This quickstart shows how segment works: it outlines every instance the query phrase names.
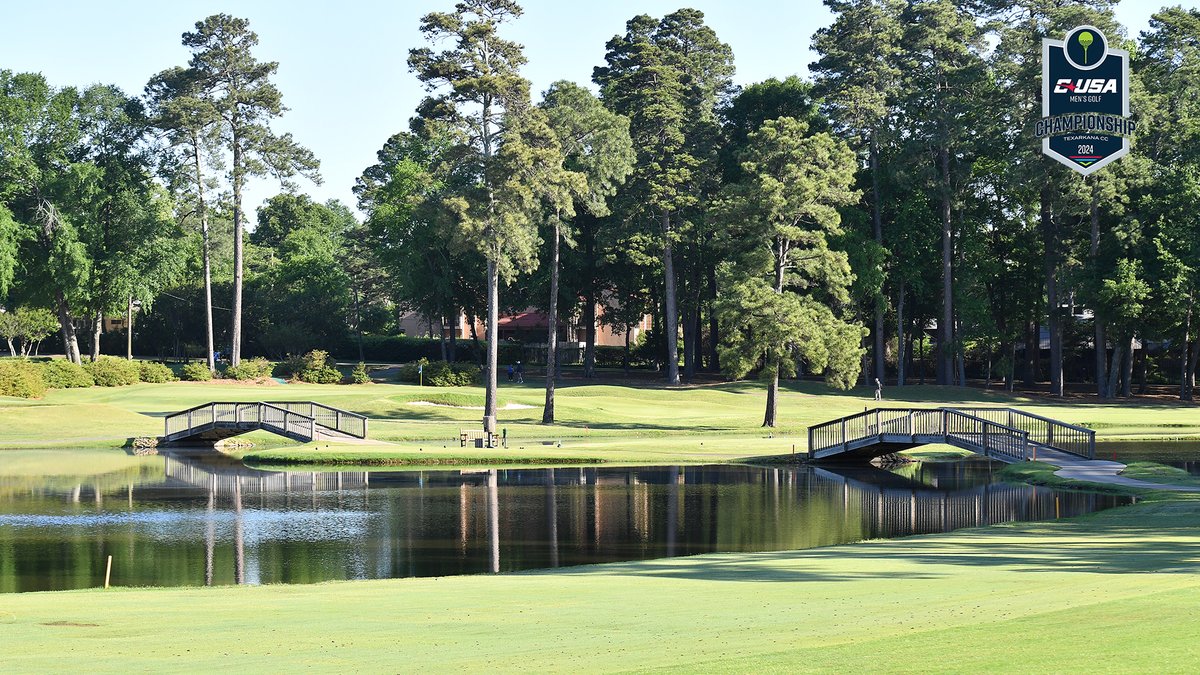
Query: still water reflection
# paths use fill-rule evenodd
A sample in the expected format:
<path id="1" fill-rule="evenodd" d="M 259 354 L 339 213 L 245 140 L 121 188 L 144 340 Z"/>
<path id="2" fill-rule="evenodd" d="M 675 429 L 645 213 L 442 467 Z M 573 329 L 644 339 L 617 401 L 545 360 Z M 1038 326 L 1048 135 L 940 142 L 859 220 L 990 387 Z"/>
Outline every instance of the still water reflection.
<path id="1" fill-rule="evenodd" d="M 114 585 L 165 585 L 305 583 L 329 580 L 487 573 L 714 552 L 796 549 L 1010 521 L 1065 517 L 1119 505 L 1123 498 L 993 482 L 988 461 L 909 465 L 893 470 L 727 466 L 411 472 L 266 472 L 208 458 L 166 456 L 148 470 L 89 477 L 75 482 L 0 483 L 0 591 L 11 592 L 102 586 L 105 559 L 112 554 Z"/>

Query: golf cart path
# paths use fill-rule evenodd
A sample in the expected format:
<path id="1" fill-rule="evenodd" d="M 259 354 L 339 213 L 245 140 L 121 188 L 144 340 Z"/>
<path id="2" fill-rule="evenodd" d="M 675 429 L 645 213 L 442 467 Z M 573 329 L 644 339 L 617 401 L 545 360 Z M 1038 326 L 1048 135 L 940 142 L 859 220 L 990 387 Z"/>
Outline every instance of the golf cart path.
<path id="1" fill-rule="evenodd" d="M 1118 475 L 1127 465 L 1115 461 L 1101 460 L 1089 460 L 1056 450 L 1038 447 L 1037 460 L 1061 467 L 1054 474 L 1061 477 L 1084 481 L 1135 488 L 1187 492 L 1200 492 L 1200 487 L 1150 482 Z"/>

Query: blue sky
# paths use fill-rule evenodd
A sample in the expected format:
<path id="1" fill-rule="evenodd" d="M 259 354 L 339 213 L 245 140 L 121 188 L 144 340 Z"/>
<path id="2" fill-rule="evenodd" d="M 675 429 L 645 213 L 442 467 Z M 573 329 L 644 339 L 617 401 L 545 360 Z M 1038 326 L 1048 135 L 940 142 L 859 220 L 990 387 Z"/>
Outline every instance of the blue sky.
<path id="1" fill-rule="evenodd" d="M 276 81 L 290 110 L 276 125 L 278 131 L 290 131 L 322 160 L 323 185 L 301 182 L 300 189 L 321 200 L 337 198 L 353 206 L 352 184 L 388 136 L 402 129 L 424 92 L 405 64 L 408 49 L 423 44 L 417 28 L 419 17 L 429 11 L 450 9 L 454 0 L 420 0 L 317 2 L 178 0 L 99 2 L 59 0 L 9 4 L 0 11 L 0 69 L 43 72 L 54 86 L 114 83 L 130 93 L 139 93 L 150 76 L 166 67 L 185 64 L 189 53 L 180 43 L 181 34 L 206 15 L 223 12 L 248 18 L 261 39 L 257 57 L 281 63 Z M 604 0 L 589 2 L 566 0 L 524 0 L 525 16 L 511 26 L 507 36 L 525 45 L 529 63 L 524 72 L 538 93 L 559 78 L 589 83 L 593 66 L 602 63 L 605 41 L 622 31 L 626 19 L 640 13 L 660 16 L 685 5 L 703 10 L 707 21 L 734 50 L 738 84 L 808 72 L 810 36 L 831 19 L 819 0 Z M 1150 13 L 1169 2 L 1126 0 L 1118 9 L 1118 18 L 1135 34 L 1146 27 Z M 277 185 L 259 180 L 248 190 L 246 204 L 251 209 L 279 190 Z M 1187 0 L 1181 4 L 1196 7 L 1200 0 Z"/>

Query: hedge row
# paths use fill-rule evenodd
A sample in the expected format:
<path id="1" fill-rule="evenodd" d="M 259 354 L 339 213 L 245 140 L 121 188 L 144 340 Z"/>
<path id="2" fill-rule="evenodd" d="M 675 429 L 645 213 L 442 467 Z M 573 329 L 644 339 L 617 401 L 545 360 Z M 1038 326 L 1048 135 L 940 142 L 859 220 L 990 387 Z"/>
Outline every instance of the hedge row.
<path id="1" fill-rule="evenodd" d="M 397 381 L 412 383 L 422 383 L 428 386 L 444 387 L 451 386 L 467 386 L 479 382 L 481 378 L 481 371 L 477 365 L 466 363 L 448 363 L 444 361 L 429 361 L 425 359 L 420 359 L 415 363 L 411 363 L 400 367 L 397 376 Z"/>
<path id="2" fill-rule="evenodd" d="M 174 381 L 176 377 L 171 369 L 160 363 L 144 361 L 129 361 L 125 359 L 103 356 L 96 361 L 78 365 L 66 360 L 33 361 L 22 359 L 10 359 L 0 360 L 0 395 L 27 398 L 38 398 L 45 394 L 47 389 L 122 386 L 142 382 L 157 383 Z"/>

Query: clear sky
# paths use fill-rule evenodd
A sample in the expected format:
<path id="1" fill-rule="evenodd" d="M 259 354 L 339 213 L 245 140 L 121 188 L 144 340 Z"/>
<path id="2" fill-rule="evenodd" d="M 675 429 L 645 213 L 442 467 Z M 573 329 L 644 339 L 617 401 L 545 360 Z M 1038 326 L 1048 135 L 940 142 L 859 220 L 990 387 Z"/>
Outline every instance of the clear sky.
<path id="1" fill-rule="evenodd" d="M 340 2 L 249 0 L 109 0 L 46 0 L 42 2 L 7 2 L 0 10 L 0 69 L 43 72 L 54 86 L 114 83 L 129 93 L 139 93 L 151 75 L 170 66 L 185 65 L 189 54 L 179 37 L 203 17 L 222 12 L 247 18 L 261 39 L 256 57 L 281 63 L 275 80 L 290 110 L 274 127 L 280 131 L 290 131 L 322 161 L 323 185 L 302 182 L 299 189 L 322 201 L 333 197 L 354 206 L 351 187 L 362 170 L 374 162 L 376 152 L 390 135 L 407 128 L 407 120 L 425 92 L 405 64 L 408 49 L 423 44 L 418 28 L 419 17 L 429 11 L 451 9 L 455 0 L 344 0 Z M 734 51 L 738 85 L 795 74 L 807 77 L 811 34 L 831 20 L 820 0 L 524 0 L 525 15 L 508 29 L 507 36 L 525 45 L 529 62 L 524 71 L 538 93 L 559 78 L 589 84 L 593 67 L 602 63 L 605 41 L 620 32 L 628 18 L 641 13 L 660 16 L 685 5 L 703 10 L 708 23 Z M 1145 28 L 1150 14 L 1168 0 L 1124 0 L 1117 13 L 1132 35 Z M 258 180 L 247 192 L 246 206 L 251 209 L 279 190 L 276 184 Z M 1198 6 L 1200 0 L 1183 0 L 1183 6 Z"/>

